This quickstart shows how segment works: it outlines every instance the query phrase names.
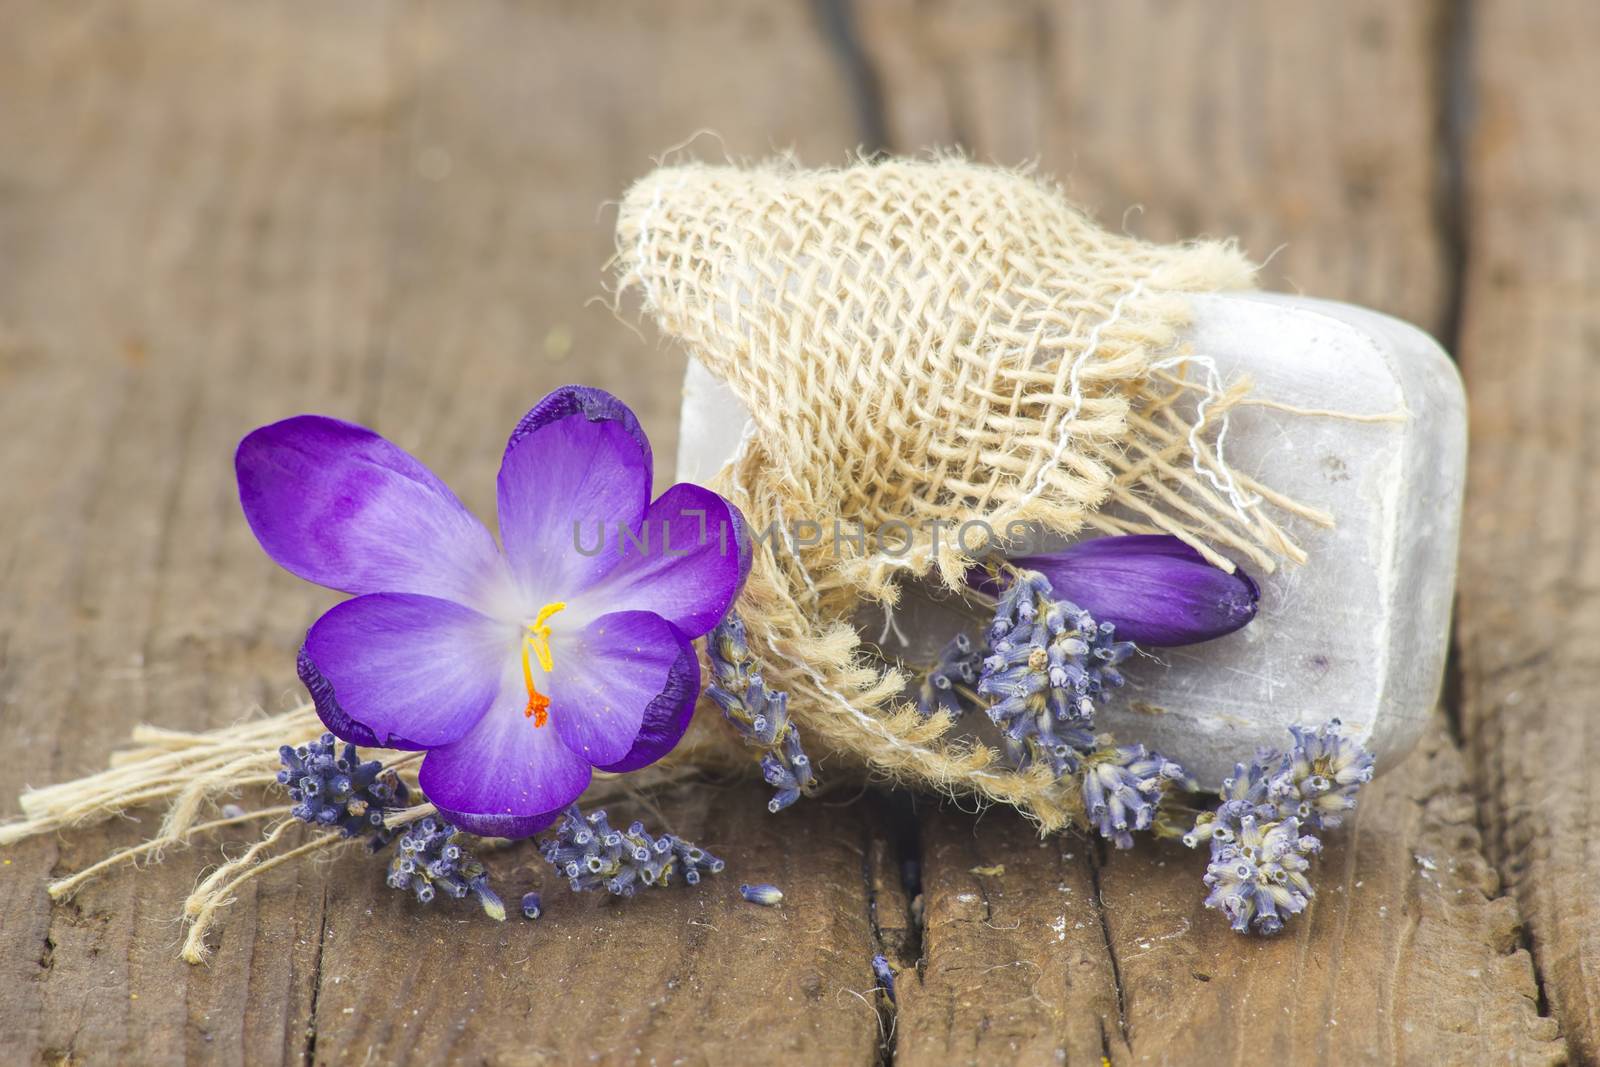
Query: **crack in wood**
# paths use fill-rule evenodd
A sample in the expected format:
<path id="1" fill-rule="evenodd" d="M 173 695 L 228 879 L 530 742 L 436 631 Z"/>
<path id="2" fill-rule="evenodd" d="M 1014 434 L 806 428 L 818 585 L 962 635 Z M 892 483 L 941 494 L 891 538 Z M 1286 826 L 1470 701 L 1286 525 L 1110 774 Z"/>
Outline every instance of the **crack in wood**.
<path id="1" fill-rule="evenodd" d="M 56 944 L 54 937 L 47 933 L 43 941 L 43 949 L 38 959 L 38 964 L 46 976 L 53 969 Z"/>
<path id="2" fill-rule="evenodd" d="M 1466 196 L 1467 160 L 1465 144 L 1471 122 L 1471 16 L 1469 0 L 1440 4 L 1435 13 L 1438 21 L 1435 85 L 1435 98 L 1437 107 L 1435 154 L 1439 162 L 1434 193 L 1435 228 L 1443 251 L 1443 289 L 1437 334 L 1447 353 L 1455 360 L 1461 329 L 1470 246 Z M 1453 611 L 1444 675 L 1443 707 L 1451 738 L 1458 748 L 1465 750 L 1462 720 L 1460 646 L 1455 624 L 1460 611 Z"/>
<path id="3" fill-rule="evenodd" d="M 1106 908 L 1102 895 L 1100 873 L 1105 859 L 1103 843 L 1096 841 L 1085 848 L 1091 891 L 1091 904 L 1098 924 L 1109 963 L 1116 1002 L 1118 1030 L 1124 1046 L 1131 1047 L 1126 996 L 1120 963 L 1107 917 Z M 1106 1036 L 1102 1024 L 1102 1036 Z M 1108 1050 L 1105 1058 L 1110 1059 Z"/>
<path id="4" fill-rule="evenodd" d="M 1453 359 L 1459 359 L 1458 349 L 1462 341 L 1468 279 L 1474 255 L 1469 197 L 1471 162 L 1469 147 L 1478 114 L 1473 82 L 1477 36 L 1477 0 L 1442 1 L 1436 9 L 1438 52 L 1436 81 L 1438 182 L 1435 190 L 1436 224 L 1444 250 L 1444 287 L 1439 340 Z M 1486 775 L 1480 749 L 1472 743 L 1465 725 L 1465 677 L 1460 620 L 1463 614 L 1458 600 L 1452 619 L 1442 701 L 1450 739 L 1474 773 L 1470 776 L 1474 821 L 1481 836 L 1483 852 L 1502 878 L 1501 895 L 1514 898 L 1517 873 L 1508 861 L 1509 852 L 1491 824 L 1487 809 L 1495 794 L 1485 788 Z M 1518 944 L 1529 952 L 1539 1017 L 1553 1018 L 1547 987 L 1547 965 L 1526 921 L 1518 929 Z M 1550 651 L 1537 648 L 1526 663 L 1510 662 L 1501 668 L 1506 674 L 1534 666 L 1548 657 Z"/>
<path id="5" fill-rule="evenodd" d="M 822 35 L 840 67 L 855 111 L 862 155 L 871 156 L 892 151 L 880 78 L 875 65 L 864 47 L 857 31 L 852 0 L 813 0 L 812 6 Z"/>
<path id="6" fill-rule="evenodd" d="M 1460 338 L 1471 246 L 1467 194 L 1469 160 L 1466 147 L 1475 115 L 1471 67 L 1474 45 L 1473 0 L 1446 1 L 1438 5 L 1436 84 L 1438 180 L 1434 192 L 1436 226 L 1444 252 L 1444 287 L 1438 334 L 1442 345 L 1454 359 Z"/>
<path id="7" fill-rule="evenodd" d="M 324 951 L 329 927 L 328 902 L 328 890 L 325 883 L 321 896 L 320 907 L 321 918 L 317 944 L 312 966 L 311 993 L 305 1031 L 306 1042 L 303 1051 L 303 1067 L 314 1067 L 318 1033 L 317 1011 L 323 978 Z"/>
<path id="8" fill-rule="evenodd" d="M 868 806 L 873 816 L 862 819 L 862 872 L 870 937 L 875 955 L 902 963 L 900 946 L 888 944 L 881 926 L 878 911 L 879 900 L 878 879 L 874 860 L 879 850 L 893 840 L 887 826 L 885 805 L 870 801 Z M 895 1000 L 878 986 L 876 974 L 869 959 L 868 972 L 874 977 L 874 1006 L 880 1025 L 879 1064 L 889 1067 L 896 1061 L 897 1007 Z"/>
<path id="9" fill-rule="evenodd" d="M 921 842 L 919 829 L 913 822 L 913 832 L 909 838 L 911 854 L 902 853 L 900 869 L 902 888 L 906 897 L 905 913 L 907 925 L 907 935 L 906 942 L 901 951 L 903 961 L 915 968 L 920 980 L 924 966 L 924 946 L 926 915 L 921 879 L 922 865 Z"/>

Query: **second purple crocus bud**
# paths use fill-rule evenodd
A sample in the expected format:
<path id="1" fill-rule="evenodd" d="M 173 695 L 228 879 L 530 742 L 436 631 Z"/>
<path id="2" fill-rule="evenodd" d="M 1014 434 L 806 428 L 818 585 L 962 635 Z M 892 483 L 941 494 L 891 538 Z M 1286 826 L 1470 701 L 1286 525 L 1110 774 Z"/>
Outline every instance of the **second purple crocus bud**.
<path id="1" fill-rule="evenodd" d="M 1041 573 L 1049 580 L 1055 596 L 1076 604 L 1100 622 L 1114 623 L 1116 637 L 1143 646 L 1170 647 L 1204 642 L 1242 628 L 1254 618 L 1260 596 L 1256 583 L 1239 568 L 1232 575 L 1209 563 L 1198 551 L 1171 535 L 1125 535 L 1082 541 L 1055 552 L 1010 559 L 1016 567 Z M 976 567 L 969 576 L 969 584 L 995 594 L 1007 581 Z"/>

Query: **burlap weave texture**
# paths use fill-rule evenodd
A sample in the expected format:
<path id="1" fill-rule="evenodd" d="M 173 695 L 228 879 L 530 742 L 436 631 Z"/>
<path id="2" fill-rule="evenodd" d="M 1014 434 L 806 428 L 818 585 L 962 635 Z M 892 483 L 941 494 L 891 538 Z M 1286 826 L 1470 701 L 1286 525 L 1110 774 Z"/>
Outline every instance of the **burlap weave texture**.
<path id="1" fill-rule="evenodd" d="M 753 636 L 768 652 L 769 683 L 789 690 L 805 735 L 896 779 L 1013 803 L 1054 828 L 1074 815 L 1074 798 L 1040 773 L 1012 773 L 983 745 L 950 743 L 942 716 L 925 722 L 899 698 L 906 676 L 865 656 L 851 620 L 864 603 L 893 603 L 903 582 L 926 575 L 958 589 L 974 548 L 951 535 L 963 524 L 979 523 L 1003 537 L 1011 523 L 1032 523 L 1060 532 L 1173 532 L 1218 559 L 1248 559 L 1262 570 L 1300 554 L 1269 515 L 1273 505 L 1293 506 L 1218 463 L 1206 435 L 1249 385 L 1207 386 L 1190 375 L 1180 340 L 1190 294 L 1249 287 L 1255 269 L 1230 241 L 1159 246 L 1102 230 L 1052 185 L 1025 173 L 948 160 L 874 162 L 815 172 L 781 162 L 749 168 L 692 164 L 658 169 L 628 190 L 617 224 L 619 286 L 637 291 L 657 326 L 730 386 L 752 414 L 753 432 L 713 485 L 741 506 L 756 531 L 808 523 L 914 536 L 909 551 L 886 551 L 883 542 L 829 536 L 796 551 L 759 551 L 742 609 Z"/>

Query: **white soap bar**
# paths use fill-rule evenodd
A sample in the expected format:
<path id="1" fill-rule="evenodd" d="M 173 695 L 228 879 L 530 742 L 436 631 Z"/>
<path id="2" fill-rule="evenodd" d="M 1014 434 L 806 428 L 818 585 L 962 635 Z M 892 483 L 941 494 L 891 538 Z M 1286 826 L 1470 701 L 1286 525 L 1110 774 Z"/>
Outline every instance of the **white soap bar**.
<path id="1" fill-rule="evenodd" d="M 1290 519 L 1284 527 L 1309 554 L 1309 562 L 1257 577 L 1262 593 L 1258 618 L 1242 631 L 1202 645 L 1159 650 L 1126 666 L 1127 686 L 1104 703 L 1096 723 L 1125 741 L 1139 740 L 1181 762 L 1210 789 L 1262 745 L 1283 747 L 1291 724 L 1316 725 L 1335 717 L 1376 754 L 1378 773 L 1396 765 L 1417 739 L 1439 696 L 1448 640 L 1466 459 L 1465 401 L 1458 373 L 1442 349 L 1425 332 L 1393 318 L 1348 304 L 1274 294 L 1196 296 L 1188 339 L 1196 353 L 1211 356 L 1225 381 L 1248 375 L 1257 397 L 1303 408 L 1376 416 L 1402 412 L 1401 420 L 1360 422 L 1246 406 L 1232 411 L 1227 441 L 1229 464 L 1291 498 L 1335 515 L 1333 530 Z M 685 381 L 677 473 L 684 480 L 707 480 L 736 451 L 749 415 L 725 385 L 692 360 Z M 929 660 L 949 635 L 951 622 L 940 612 L 908 603 L 898 620 L 908 637 L 904 654 L 910 661 Z"/>

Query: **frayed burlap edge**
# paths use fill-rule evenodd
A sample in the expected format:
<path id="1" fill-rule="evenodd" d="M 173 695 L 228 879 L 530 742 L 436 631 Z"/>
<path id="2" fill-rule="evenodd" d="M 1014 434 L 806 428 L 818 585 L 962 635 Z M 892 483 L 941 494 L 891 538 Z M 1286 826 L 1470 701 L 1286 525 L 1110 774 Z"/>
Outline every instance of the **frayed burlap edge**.
<path id="1" fill-rule="evenodd" d="M 786 529 L 797 519 L 873 524 L 982 521 L 997 532 L 1018 521 L 1060 532 L 1172 533 L 1229 571 L 1237 558 L 1264 572 L 1306 556 L 1277 521 L 1287 514 L 1330 525 L 1331 517 L 1293 502 L 1227 466 L 1217 438 L 1229 412 L 1249 394 L 1249 382 L 1219 382 L 1209 361 L 1179 344 L 1190 314 L 1188 294 L 1249 287 L 1255 269 L 1230 241 L 1157 246 L 1100 230 L 1049 184 L 1029 174 L 937 158 L 807 171 L 786 160 L 746 168 L 692 164 L 659 169 L 638 182 L 622 200 L 616 232 L 618 295 L 635 290 L 658 326 L 731 387 L 752 415 L 752 433 L 711 484 L 743 509 L 754 530 Z M 894 606 L 902 581 L 929 576 L 957 591 L 976 553 L 947 539 L 891 555 L 848 542 L 758 554 L 740 608 L 773 685 L 787 690 L 807 740 L 893 781 L 1014 805 L 1051 831 L 1081 815 L 1077 791 L 1039 769 L 1016 773 L 985 744 L 950 740 L 950 718 L 923 719 L 902 696 L 908 676 L 867 655 L 850 619 L 865 602 Z"/>

